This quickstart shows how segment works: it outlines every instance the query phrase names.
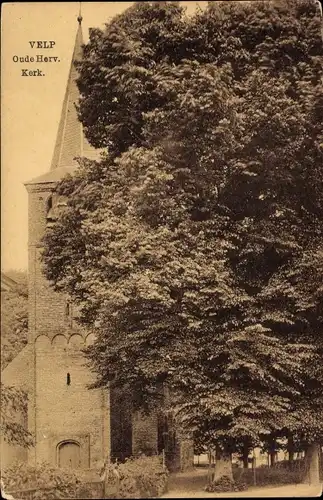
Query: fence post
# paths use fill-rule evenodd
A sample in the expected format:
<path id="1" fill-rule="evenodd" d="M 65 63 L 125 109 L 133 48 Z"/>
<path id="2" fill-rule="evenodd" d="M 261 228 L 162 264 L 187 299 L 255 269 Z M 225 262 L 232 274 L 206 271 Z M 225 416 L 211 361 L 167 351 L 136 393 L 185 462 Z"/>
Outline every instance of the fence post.
<path id="1" fill-rule="evenodd" d="M 120 474 L 118 468 L 118 461 L 117 459 L 114 465 L 113 472 L 113 473 L 115 477 L 116 481 L 116 498 L 119 498 L 120 488 Z"/>
<path id="2" fill-rule="evenodd" d="M 116 490 L 116 497 L 119 498 L 120 498 L 120 477 L 119 475 L 117 479 Z"/>
<path id="3" fill-rule="evenodd" d="M 166 467 L 166 460 L 165 453 L 165 449 L 163 449 L 162 452 L 162 463 L 164 470 Z"/>

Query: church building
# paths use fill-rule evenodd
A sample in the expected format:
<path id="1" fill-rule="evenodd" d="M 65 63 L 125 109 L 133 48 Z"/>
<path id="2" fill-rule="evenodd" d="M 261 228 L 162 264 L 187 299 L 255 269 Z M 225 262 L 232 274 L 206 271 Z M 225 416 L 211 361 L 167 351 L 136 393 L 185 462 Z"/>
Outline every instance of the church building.
<path id="1" fill-rule="evenodd" d="M 53 223 L 66 201 L 55 193 L 57 183 L 67 174 L 72 174 L 79 165 L 74 158 L 83 156 L 90 159 L 98 159 L 99 153 L 91 147 L 83 134 L 82 125 L 78 120 L 75 106 L 79 97 L 76 81 L 78 74 L 73 62 L 82 58 L 82 19 L 79 15 L 74 51 L 68 78 L 51 166 L 48 172 L 26 183 L 29 198 L 28 219 L 29 231 L 28 254 L 28 343 L 2 373 L 2 383 L 23 388 L 28 394 L 28 416 L 21 416 L 35 440 L 35 445 L 28 450 L 11 446 L 1 441 L 1 468 L 16 460 L 27 462 L 32 465 L 45 460 L 54 466 L 87 469 L 97 469 L 107 457 L 118 458 L 137 454 L 144 446 L 152 453 L 159 453 L 166 446 L 163 437 L 165 429 L 161 427 L 156 416 L 130 415 L 127 429 L 120 428 L 120 421 L 125 412 L 123 403 L 108 390 L 87 388 L 93 381 L 93 375 L 87 367 L 82 349 L 94 342 L 93 334 L 87 332 L 78 325 L 76 319 L 77 313 L 68 297 L 54 291 L 43 275 L 41 261 L 42 239 L 47 227 Z"/>

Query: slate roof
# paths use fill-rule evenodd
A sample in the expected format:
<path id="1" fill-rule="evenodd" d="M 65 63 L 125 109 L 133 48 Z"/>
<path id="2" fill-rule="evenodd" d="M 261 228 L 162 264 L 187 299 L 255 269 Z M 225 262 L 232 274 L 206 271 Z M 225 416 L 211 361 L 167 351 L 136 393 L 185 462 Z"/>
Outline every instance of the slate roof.
<path id="1" fill-rule="evenodd" d="M 15 291 L 18 287 L 18 283 L 11 278 L 6 275 L 5 273 L 1 272 L 1 291 L 10 291 L 8 290 Z"/>
<path id="2" fill-rule="evenodd" d="M 51 164 L 50 171 L 25 183 L 25 185 L 48 183 L 57 182 L 67 173 L 72 174 L 79 164 L 74 158 L 83 156 L 90 159 L 99 159 L 100 151 L 95 149 L 89 144 L 84 135 L 82 125 L 78 118 L 75 104 L 77 104 L 79 97 L 79 93 L 76 82 L 78 75 L 77 70 L 73 62 L 82 58 L 83 37 L 81 24 L 82 18 L 79 17 L 74 49 L 70 67 L 66 89 L 62 107 L 60 120 Z"/>
<path id="3" fill-rule="evenodd" d="M 55 183 L 61 180 L 65 175 L 69 174 L 71 175 L 76 171 L 77 165 L 73 166 L 67 167 L 60 167 L 53 170 L 51 170 L 25 183 L 25 187 L 26 186 L 34 184 L 40 184 Z"/>

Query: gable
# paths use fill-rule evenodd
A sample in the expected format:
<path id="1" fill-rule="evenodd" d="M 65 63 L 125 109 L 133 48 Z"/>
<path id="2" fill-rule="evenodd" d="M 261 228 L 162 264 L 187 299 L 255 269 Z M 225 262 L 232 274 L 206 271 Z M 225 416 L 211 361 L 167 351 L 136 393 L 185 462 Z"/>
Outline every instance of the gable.
<path id="1" fill-rule="evenodd" d="M 1 379 L 2 383 L 6 385 L 11 386 L 22 389 L 28 392 L 29 388 L 29 369 L 31 366 L 32 357 L 31 346 L 27 344 L 12 361 L 5 367 L 1 373 Z"/>

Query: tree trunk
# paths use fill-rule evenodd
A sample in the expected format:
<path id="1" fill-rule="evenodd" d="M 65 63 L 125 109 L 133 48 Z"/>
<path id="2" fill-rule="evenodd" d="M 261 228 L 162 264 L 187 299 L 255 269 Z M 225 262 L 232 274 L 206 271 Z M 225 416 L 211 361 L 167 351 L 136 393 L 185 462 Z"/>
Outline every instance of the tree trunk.
<path id="1" fill-rule="evenodd" d="M 209 485 L 212 481 L 213 479 L 213 475 L 212 458 L 212 454 L 210 450 L 208 453 L 208 473 L 207 482 Z"/>
<path id="2" fill-rule="evenodd" d="M 249 461 L 248 463 L 249 453 L 249 447 L 247 442 L 244 443 L 243 454 L 243 467 L 246 469 L 248 469 Z"/>
<path id="3" fill-rule="evenodd" d="M 320 447 L 320 443 L 313 443 L 306 449 L 305 458 L 306 472 L 305 481 L 311 485 L 316 485 L 320 483 L 319 463 Z"/>
<path id="4" fill-rule="evenodd" d="M 233 480 L 232 466 L 231 455 L 228 451 L 218 448 L 217 447 L 216 458 L 215 470 L 214 477 L 214 481 L 218 481 L 219 480 L 224 476 L 226 476 Z"/>
<path id="5" fill-rule="evenodd" d="M 272 436 L 269 441 L 269 453 L 270 463 L 270 467 L 272 467 L 275 465 L 276 459 L 276 442 L 274 438 Z"/>
<path id="6" fill-rule="evenodd" d="M 289 468 L 292 470 L 295 451 L 293 438 L 294 437 L 290 436 L 288 438 L 287 448 L 288 452 Z"/>
<path id="7" fill-rule="evenodd" d="M 271 451 L 269 455 L 270 457 L 270 467 L 273 467 L 275 465 L 276 457 L 276 452 L 272 451 Z"/>

